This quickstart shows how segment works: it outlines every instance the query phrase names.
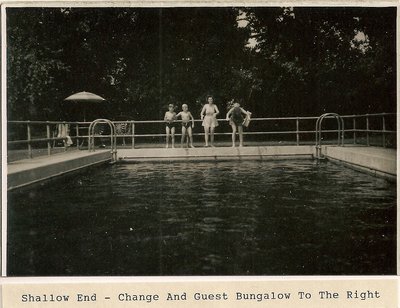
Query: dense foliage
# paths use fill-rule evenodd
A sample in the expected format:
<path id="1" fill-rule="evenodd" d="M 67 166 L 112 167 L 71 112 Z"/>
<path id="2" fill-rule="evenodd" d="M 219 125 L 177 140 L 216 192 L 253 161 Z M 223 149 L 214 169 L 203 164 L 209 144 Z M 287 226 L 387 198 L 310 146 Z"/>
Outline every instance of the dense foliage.
<path id="1" fill-rule="evenodd" d="M 342 113 L 394 112 L 396 103 L 396 53 L 395 30 L 396 8 L 269 8 L 11 8 L 7 8 L 8 119 L 82 120 L 81 106 L 63 102 L 64 98 L 76 92 L 87 91 L 100 95 L 108 100 L 108 104 L 97 104 L 89 108 L 90 117 L 105 116 L 116 119 L 120 116 L 132 119 L 160 119 L 169 103 L 187 103 L 197 117 L 207 94 L 212 94 L 223 113 L 227 102 L 234 97 L 238 99 L 257 116 L 316 115 L 326 111 Z"/>

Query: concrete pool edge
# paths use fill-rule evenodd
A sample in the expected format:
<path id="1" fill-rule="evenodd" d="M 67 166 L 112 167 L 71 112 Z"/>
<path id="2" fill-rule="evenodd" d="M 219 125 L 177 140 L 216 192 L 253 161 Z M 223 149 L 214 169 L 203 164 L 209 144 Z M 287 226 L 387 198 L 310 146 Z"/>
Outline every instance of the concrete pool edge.
<path id="1" fill-rule="evenodd" d="M 358 171 L 370 174 L 374 176 L 381 177 L 391 181 L 396 181 L 397 177 L 397 154 L 395 149 L 388 149 L 372 147 L 350 147 L 328 146 L 323 147 L 323 152 L 326 158 L 331 161 L 336 163 L 340 163 L 348 167 Z"/>
<path id="2" fill-rule="evenodd" d="M 111 156 L 109 151 L 103 151 L 93 152 L 84 152 L 72 153 L 50 157 L 41 157 L 40 159 L 24 160 L 20 162 L 16 162 L 8 165 L 7 190 L 9 191 L 41 183 L 70 173 L 77 172 L 81 170 L 111 161 Z"/>
<path id="3" fill-rule="evenodd" d="M 221 161 L 237 160 L 241 161 L 252 160 L 266 161 L 271 160 L 304 159 L 315 159 L 315 145 L 306 145 L 296 146 L 284 145 L 282 146 L 262 146 L 201 148 L 177 148 L 173 149 L 157 148 L 131 149 L 118 149 L 118 163 L 165 162 L 175 162 L 179 161 L 186 162 L 212 161 L 216 162 Z M 99 150 L 95 152 L 80 151 L 73 153 L 66 153 L 52 156 L 14 162 L 8 164 L 8 178 L 7 191 L 40 183 L 73 172 L 77 172 L 89 167 L 111 161 L 111 155 L 109 150 Z M 358 171 L 365 172 L 375 176 L 382 177 L 390 181 L 397 181 L 397 156 L 396 149 L 390 149 L 371 147 L 349 146 L 322 146 L 322 152 L 328 160 L 345 165 Z"/>
<path id="4" fill-rule="evenodd" d="M 198 161 L 216 161 L 239 160 L 305 159 L 315 159 L 315 145 L 289 146 L 285 145 L 283 146 L 262 146 L 238 147 L 234 148 L 230 147 L 206 148 L 183 148 L 168 149 L 158 148 L 136 149 L 122 149 L 118 151 L 118 163 L 125 163 L 155 162 Z M 321 148 L 325 158 L 337 163 L 341 163 L 356 170 L 385 178 L 392 181 L 396 180 L 397 170 L 396 150 L 383 148 L 355 146 L 334 146 L 326 145 Z"/>
<path id="5" fill-rule="evenodd" d="M 119 159 L 117 163 L 122 164 L 137 164 L 149 162 L 157 163 L 180 162 L 220 162 L 237 160 L 238 161 L 258 161 L 281 160 L 288 160 L 305 159 L 312 160 L 313 158 L 312 154 L 306 155 L 302 155 L 272 155 L 267 157 L 263 156 L 254 155 L 238 156 L 218 156 L 208 157 L 204 156 L 183 158 L 181 157 L 149 158 L 144 157 L 139 159 L 123 158 Z"/>
<path id="6" fill-rule="evenodd" d="M 233 160 L 261 160 L 266 159 L 297 158 L 299 157 L 312 159 L 314 150 L 314 146 L 310 145 L 305 146 L 262 146 L 240 147 L 191 148 L 184 148 L 164 149 L 160 148 L 146 149 L 124 149 L 118 150 L 118 161 L 121 163 L 132 163 L 148 161 L 210 161 Z"/>
<path id="7" fill-rule="evenodd" d="M 339 164 L 356 171 L 369 174 L 376 177 L 385 179 L 386 180 L 390 182 L 396 182 L 397 180 L 397 176 L 392 174 L 383 172 L 376 170 L 360 165 L 333 158 L 328 158 L 328 161 L 333 162 L 331 163 Z"/>

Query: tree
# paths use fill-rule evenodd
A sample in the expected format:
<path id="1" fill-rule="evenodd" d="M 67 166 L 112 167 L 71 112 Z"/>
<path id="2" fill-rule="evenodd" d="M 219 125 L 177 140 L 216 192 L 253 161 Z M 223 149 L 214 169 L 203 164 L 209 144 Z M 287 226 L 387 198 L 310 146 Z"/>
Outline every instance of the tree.
<path id="1" fill-rule="evenodd" d="M 7 56 L 7 69 L 8 119 L 34 119 L 43 116 L 43 110 L 50 107 L 53 102 L 61 99 L 59 89 L 59 81 L 70 70 L 64 62 L 62 58 L 62 50 L 53 39 L 58 33 L 54 32 L 50 35 L 46 24 L 57 19 L 55 11 L 50 11 L 45 14 L 42 9 L 13 9 L 8 16 L 7 39 L 8 43 Z"/>
<path id="2" fill-rule="evenodd" d="M 395 9 L 363 8 L 257 8 L 247 10 L 249 25 L 257 42 L 254 51 L 255 67 L 259 67 L 258 76 L 263 80 L 262 89 L 257 98 L 267 104 L 259 107 L 275 116 L 288 114 L 293 115 L 313 115 L 325 112 L 352 113 L 392 111 L 395 104 L 395 79 L 393 74 L 395 61 L 394 27 L 395 23 Z M 387 93 L 379 96 L 375 93 Z"/>
<path id="3" fill-rule="evenodd" d="M 396 11 L 392 8 L 228 8 L 7 8 L 8 70 L 8 119 L 47 119 L 81 120 L 79 109 L 73 110 L 61 102 L 65 97 L 83 90 L 93 92 L 106 98 L 109 102 L 104 110 L 100 105 L 92 109 L 92 119 L 99 116 L 113 118 L 120 114 L 133 119 L 161 119 L 168 103 L 188 103 L 192 112 L 197 115 L 208 94 L 214 95 L 222 111 L 226 102 L 234 97 L 242 100 L 257 116 L 314 115 L 329 111 L 343 113 L 395 111 L 396 88 L 395 63 L 395 31 Z M 257 41 L 251 49 L 247 45 L 250 37 Z M 238 19 L 248 21 L 247 26 L 239 26 Z"/>

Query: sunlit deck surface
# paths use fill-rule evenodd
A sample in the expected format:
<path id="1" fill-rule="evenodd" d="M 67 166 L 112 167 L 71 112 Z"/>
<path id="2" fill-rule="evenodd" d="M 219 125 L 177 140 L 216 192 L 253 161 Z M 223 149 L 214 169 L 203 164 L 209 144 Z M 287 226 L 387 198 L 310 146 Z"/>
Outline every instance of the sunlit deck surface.
<path id="1" fill-rule="evenodd" d="M 146 161 L 164 161 L 187 160 L 216 160 L 239 159 L 256 159 L 287 158 L 297 158 L 302 157 L 311 159 L 314 152 L 314 146 L 309 145 L 303 146 L 288 145 L 286 146 L 257 146 L 235 147 L 207 147 L 183 148 L 179 147 L 173 148 L 153 148 L 131 149 L 122 149 L 118 151 L 119 161 L 127 162 Z"/>
<path id="2" fill-rule="evenodd" d="M 68 151 L 48 156 L 41 156 L 31 159 L 24 159 L 8 163 L 7 168 L 8 175 L 7 182 L 8 190 L 36 183 L 78 170 L 109 161 L 111 158 L 109 150 L 102 149 L 95 152 L 81 151 Z"/>
<path id="3" fill-rule="evenodd" d="M 305 158 L 313 159 L 315 152 L 315 145 L 305 145 L 297 146 L 293 145 L 255 146 L 251 145 L 243 147 L 228 147 L 230 146 L 183 148 L 143 147 L 136 149 L 118 149 L 118 162 L 127 163 L 139 163 L 145 161 L 197 161 L 202 160 L 215 161 L 236 159 L 240 160 L 251 159 L 259 160 L 278 159 Z M 72 150 L 50 156 L 42 156 L 35 158 L 16 161 L 8 163 L 8 190 L 50 179 L 54 177 L 102 163 L 110 161 L 111 157 L 109 149 L 97 149 L 94 153 L 86 150 Z M 342 162 L 351 167 L 393 180 L 396 180 L 396 149 L 358 146 L 323 146 L 322 152 L 328 160 Z"/>

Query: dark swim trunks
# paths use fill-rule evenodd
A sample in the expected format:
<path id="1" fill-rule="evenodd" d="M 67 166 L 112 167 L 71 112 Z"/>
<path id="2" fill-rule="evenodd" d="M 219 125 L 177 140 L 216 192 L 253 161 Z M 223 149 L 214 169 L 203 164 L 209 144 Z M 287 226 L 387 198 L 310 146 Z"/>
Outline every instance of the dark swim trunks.
<path id="1" fill-rule="evenodd" d="M 187 123 L 182 122 L 182 127 L 185 127 L 186 129 L 190 127 L 191 129 L 192 127 L 192 122 L 185 122 Z"/>
<path id="2" fill-rule="evenodd" d="M 171 129 L 175 127 L 176 127 L 176 126 L 175 122 L 168 122 L 166 123 L 166 127 L 167 127 Z"/>

